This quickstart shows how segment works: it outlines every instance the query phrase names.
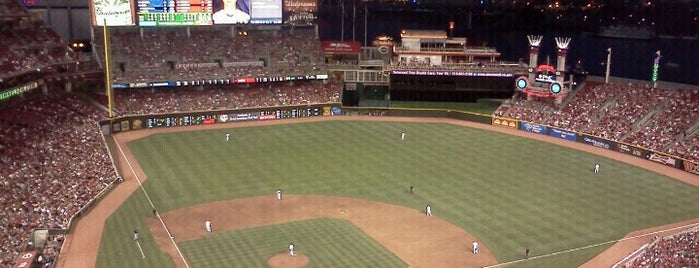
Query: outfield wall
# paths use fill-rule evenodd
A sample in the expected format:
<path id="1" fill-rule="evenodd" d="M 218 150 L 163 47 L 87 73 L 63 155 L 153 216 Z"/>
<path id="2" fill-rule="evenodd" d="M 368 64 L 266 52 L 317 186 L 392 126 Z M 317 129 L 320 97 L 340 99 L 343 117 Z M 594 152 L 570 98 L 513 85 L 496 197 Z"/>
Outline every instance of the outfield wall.
<path id="1" fill-rule="evenodd" d="M 638 157 L 699 175 L 699 163 L 664 153 L 633 145 L 588 134 L 510 118 L 460 111 L 437 109 L 394 108 L 380 107 L 342 107 L 340 103 L 327 103 L 322 104 L 295 106 L 282 106 L 276 107 L 177 113 L 130 116 L 125 116 L 99 122 L 100 127 L 105 135 L 127 131 L 152 128 L 210 124 L 233 123 L 240 121 L 258 121 L 321 116 L 350 116 L 354 115 L 373 116 L 428 117 L 448 118 L 486 124 L 560 138 L 570 141 L 577 142 Z"/>

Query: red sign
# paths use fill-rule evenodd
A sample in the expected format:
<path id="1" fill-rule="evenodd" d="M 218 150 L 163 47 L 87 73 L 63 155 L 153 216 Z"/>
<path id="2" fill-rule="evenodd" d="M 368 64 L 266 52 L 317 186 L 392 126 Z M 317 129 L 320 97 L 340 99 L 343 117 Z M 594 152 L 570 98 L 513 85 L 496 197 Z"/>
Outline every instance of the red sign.
<path id="1" fill-rule="evenodd" d="M 36 253 L 32 251 L 21 252 L 20 254 L 16 260 L 14 267 L 15 268 L 29 268 L 34 261 Z"/>
<path id="2" fill-rule="evenodd" d="M 361 49 L 361 44 L 357 41 L 321 41 L 321 45 L 323 53 L 330 54 L 359 54 Z"/>
<path id="3" fill-rule="evenodd" d="M 243 77 L 239 78 L 233 78 L 231 79 L 231 83 L 237 84 L 240 83 L 253 83 L 255 82 L 255 78 L 253 77 Z"/>

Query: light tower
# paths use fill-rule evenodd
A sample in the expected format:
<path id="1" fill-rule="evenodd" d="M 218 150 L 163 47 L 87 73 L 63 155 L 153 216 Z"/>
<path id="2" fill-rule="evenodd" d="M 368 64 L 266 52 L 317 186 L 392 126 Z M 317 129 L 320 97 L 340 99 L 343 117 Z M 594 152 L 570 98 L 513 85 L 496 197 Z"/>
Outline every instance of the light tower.
<path id="1" fill-rule="evenodd" d="M 542 40 L 544 36 L 538 35 L 526 35 L 529 42 L 529 62 L 528 81 L 535 81 L 535 74 L 534 70 L 537 68 L 538 60 L 539 47 Z M 533 99 L 531 95 L 527 94 L 527 99 L 529 100 Z"/>
<path id="2" fill-rule="evenodd" d="M 567 93 L 568 87 L 564 86 L 565 71 L 567 51 L 571 38 L 565 37 L 556 37 L 555 40 L 558 49 L 557 52 L 556 81 L 561 87 L 562 93 Z M 559 94 L 556 98 L 556 104 L 560 104 L 562 102 L 563 98 L 566 94 Z"/>
<path id="3" fill-rule="evenodd" d="M 529 68 L 534 69 L 537 67 L 538 61 L 538 57 L 539 47 L 541 42 L 543 38 L 543 36 L 539 35 L 527 35 L 527 40 L 528 38 L 530 48 L 529 51 Z M 529 81 L 534 81 L 534 76 L 535 76 L 534 72 L 529 71 Z"/>

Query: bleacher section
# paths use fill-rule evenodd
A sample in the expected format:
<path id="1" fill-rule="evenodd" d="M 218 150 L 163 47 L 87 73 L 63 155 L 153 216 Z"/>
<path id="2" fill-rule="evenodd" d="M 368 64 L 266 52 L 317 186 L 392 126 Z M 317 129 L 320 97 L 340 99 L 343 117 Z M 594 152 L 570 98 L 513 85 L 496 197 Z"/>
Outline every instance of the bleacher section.
<path id="1" fill-rule="evenodd" d="M 176 81 L 182 80 L 223 79 L 236 77 L 302 75 L 316 74 L 325 72 L 325 66 L 318 38 L 313 27 L 299 28 L 243 29 L 233 32 L 231 27 L 208 27 L 198 28 L 194 27 L 188 30 L 184 28 L 118 28 L 109 30 L 110 56 L 112 82 L 130 83 L 167 80 Z M 94 45 L 99 59 L 104 60 L 102 40 L 95 40 Z M 95 29 L 102 37 L 102 28 Z"/>
<path id="2" fill-rule="evenodd" d="M 25 8 L 14 0 L 0 0 L 0 43 L 0 85 L 16 76 L 42 71 L 46 68 L 62 64 L 75 63 L 78 55 L 70 49 L 65 41 L 55 32 L 43 24 L 39 17 L 34 14 L 29 14 Z"/>

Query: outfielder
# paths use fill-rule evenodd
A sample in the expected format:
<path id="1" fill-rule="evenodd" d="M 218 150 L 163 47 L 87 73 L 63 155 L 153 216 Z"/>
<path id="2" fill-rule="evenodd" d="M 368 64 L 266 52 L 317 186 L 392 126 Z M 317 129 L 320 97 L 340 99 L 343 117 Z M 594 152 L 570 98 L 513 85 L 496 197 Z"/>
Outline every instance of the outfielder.
<path id="1" fill-rule="evenodd" d="M 282 191 L 281 189 L 277 189 L 276 192 L 276 199 L 278 200 L 282 200 Z"/>
<path id="2" fill-rule="evenodd" d="M 211 231 L 212 233 L 212 229 L 211 220 L 206 219 L 208 220 L 205 221 L 205 225 L 206 231 L 210 233 Z"/>
<path id="3" fill-rule="evenodd" d="M 290 256 L 295 256 L 294 247 L 293 241 L 288 245 L 289 255 Z"/>
<path id="4" fill-rule="evenodd" d="M 138 240 L 138 231 L 139 230 L 135 229 L 133 231 L 133 240 Z"/>
<path id="5" fill-rule="evenodd" d="M 593 173 L 599 173 L 599 169 L 600 165 L 597 163 L 595 163 L 593 171 L 595 172 Z"/>
<path id="6" fill-rule="evenodd" d="M 229 142 L 230 138 L 230 133 L 226 133 L 225 137 L 226 135 L 226 142 Z"/>
<path id="7" fill-rule="evenodd" d="M 401 132 L 401 140 L 404 140 L 406 135 L 406 133 L 405 132 Z"/>
<path id="8" fill-rule="evenodd" d="M 476 241 L 475 240 L 472 244 L 472 253 L 474 254 L 478 254 L 479 251 L 478 246 L 478 242 Z"/>
<path id="9" fill-rule="evenodd" d="M 427 216 L 432 216 L 431 206 L 428 204 L 425 209 L 425 212 Z"/>

